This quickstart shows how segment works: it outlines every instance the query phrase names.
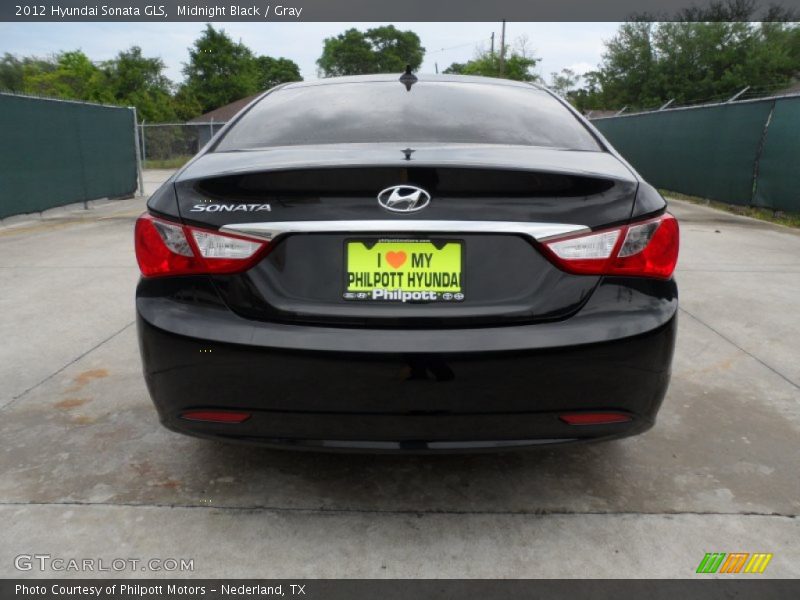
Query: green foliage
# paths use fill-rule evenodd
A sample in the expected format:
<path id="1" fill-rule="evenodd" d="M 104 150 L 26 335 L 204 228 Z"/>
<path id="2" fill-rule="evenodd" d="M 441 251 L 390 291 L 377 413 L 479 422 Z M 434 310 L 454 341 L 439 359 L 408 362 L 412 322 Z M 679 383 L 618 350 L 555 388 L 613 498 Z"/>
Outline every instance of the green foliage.
<path id="1" fill-rule="evenodd" d="M 201 113 L 206 112 L 284 82 L 301 80 L 298 66 L 290 59 L 263 56 L 258 57 L 243 43 L 233 41 L 224 30 L 217 30 L 209 24 L 189 51 L 190 58 L 183 70 L 186 79 L 180 91 L 182 100 L 181 113 L 188 113 L 190 107 L 199 106 Z"/>
<path id="2" fill-rule="evenodd" d="M 760 23 L 749 22 L 748 2 L 737 1 L 710 7 L 712 17 L 733 16 L 740 21 L 702 22 L 677 21 L 657 23 L 649 22 L 629 22 L 621 25 L 615 37 L 607 43 L 603 61 L 597 70 L 585 75 L 586 87 L 575 95 L 576 103 L 580 109 L 617 108 L 627 105 L 631 108 L 652 108 L 674 98 L 675 105 L 722 100 L 749 85 L 754 92 L 767 93 L 788 85 L 800 75 L 800 27 L 795 23 L 770 22 Z M 685 18 L 697 18 L 690 11 Z"/>
<path id="3" fill-rule="evenodd" d="M 256 59 L 258 72 L 258 81 L 260 90 L 266 90 L 282 83 L 302 80 L 298 65 L 289 59 L 283 58 L 275 58 L 267 56 L 261 56 Z"/>
<path id="4" fill-rule="evenodd" d="M 134 46 L 128 50 L 120 52 L 114 60 L 108 62 L 104 66 L 114 103 L 137 107 L 137 118 L 151 122 L 168 121 L 177 118 L 173 105 L 171 91 L 172 85 L 170 81 L 163 73 L 165 66 L 161 58 L 149 58 L 142 56 L 141 48 Z"/>
<path id="5" fill-rule="evenodd" d="M 217 30 L 209 24 L 189 51 L 189 62 L 185 64 L 183 71 L 186 78 L 184 85 L 186 93 L 196 99 L 203 113 L 257 92 L 259 88 L 259 73 L 255 56 L 249 48 L 240 42 L 234 42 L 224 30 Z"/>
<path id="6" fill-rule="evenodd" d="M 568 68 L 564 68 L 559 72 L 552 72 L 549 87 L 555 92 L 562 96 L 566 97 L 578 83 L 580 78 L 574 71 Z"/>
<path id="7" fill-rule="evenodd" d="M 0 90 L 5 90 L 17 92 L 22 92 L 24 89 L 24 62 L 11 54 L 6 52 L 0 62 Z"/>
<path id="8" fill-rule="evenodd" d="M 178 121 L 187 121 L 203 113 L 202 106 L 195 96 L 184 86 L 180 86 L 172 98 L 172 106 Z"/>
<path id="9" fill-rule="evenodd" d="M 233 42 L 223 30 L 218 31 L 208 25 L 190 50 L 190 60 L 183 70 L 187 80 L 177 88 L 164 74 L 165 65 L 160 58 L 143 56 L 141 48 L 134 46 L 119 53 L 113 60 L 95 64 L 80 50 L 60 53 L 46 59 L 34 57 L 19 57 L 6 53 L 0 59 L 0 90 L 77 100 L 89 101 L 136 107 L 139 119 L 149 122 L 185 121 L 218 107 L 284 82 L 301 80 L 299 66 L 289 59 L 255 55 L 242 43 Z"/>
<path id="10" fill-rule="evenodd" d="M 417 70 L 422 63 L 425 51 L 417 34 L 412 31 L 401 31 L 390 25 L 369 29 L 363 33 L 353 27 L 336 36 L 325 39 L 321 57 L 317 61 L 320 75 L 325 77 L 380 73 L 399 73 L 405 70 L 406 65 L 410 65 L 412 70 Z"/>
<path id="11" fill-rule="evenodd" d="M 51 64 L 46 67 L 38 61 L 30 62 L 23 71 L 23 91 L 28 93 L 97 102 L 106 103 L 114 100 L 105 71 L 91 62 L 83 52 L 77 50 L 59 54 L 55 56 Z"/>
<path id="12" fill-rule="evenodd" d="M 337 36 L 325 39 L 322 56 L 316 61 L 321 75 L 328 77 L 332 76 L 377 73 L 375 52 L 363 33 L 354 28 L 352 28 Z"/>
<path id="13" fill-rule="evenodd" d="M 541 78 L 533 71 L 540 60 L 531 56 L 527 49 L 525 40 L 521 40 L 517 45 L 518 47 L 510 51 L 505 58 L 504 64 L 501 65 L 499 53 L 487 51 L 478 51 L 475 58 L 465 63 L 453 63 L 442 72 L 450 74 L 475 75 L 489 77 L 503 78 L 522 81 L 537 81 Z"/>
<path id="14" fill-rule="evenodd" d="M 88 57 L 80 51 L 63 52 L 45 60 L 32 57 L 17 58 L 7 53 L 0 62 L 0 88 L 18 92 L 68 99 L 106 103 L 137 107 L 139 117 L 151 121 L 167 120 L 175 118 L 172 102 L 170 81 L 163 75 L 164 65 L 160 59 L 143 57 L 139 47 L 134 46 L 128 50 L 120 52 L 115 59 L 99 64 L 92 63 Z"/>

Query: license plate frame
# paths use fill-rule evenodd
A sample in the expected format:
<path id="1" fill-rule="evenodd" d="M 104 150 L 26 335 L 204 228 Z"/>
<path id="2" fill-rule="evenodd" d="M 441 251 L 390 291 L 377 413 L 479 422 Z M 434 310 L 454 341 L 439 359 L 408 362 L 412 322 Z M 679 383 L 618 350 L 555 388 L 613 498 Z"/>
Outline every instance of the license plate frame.
<path id="1" fill-rule="evenodd" d="M 349 237 L 343 241 L 343 299 L 351 302 L 402 303 L 416 304 L 425 303 L 460 303 L 466 299 L 464 288 L 464 265 L 465 243 L 463 239 L 444 238 L 360 237 Z M 390 264 L 388 258 L 398 263 L 400 253 L 405 255 L 403 262 L 397 266 Z M 377 273 L 390 273 L 389 278 L 381 274 L 378 283 L 386 282 L 390 285 L 376 285 Z M 365 261 L 375 261 L 371 271 L 363 269 Z M 363 277 L 354 281 L 352 274 L 359 274 Z M 409 279 L 408 273 L 413 273 L 413 279 Z M 350 252 L 355 249 L 356 257 Z M 351 265 L 351 256 L 355 261 Z"/>

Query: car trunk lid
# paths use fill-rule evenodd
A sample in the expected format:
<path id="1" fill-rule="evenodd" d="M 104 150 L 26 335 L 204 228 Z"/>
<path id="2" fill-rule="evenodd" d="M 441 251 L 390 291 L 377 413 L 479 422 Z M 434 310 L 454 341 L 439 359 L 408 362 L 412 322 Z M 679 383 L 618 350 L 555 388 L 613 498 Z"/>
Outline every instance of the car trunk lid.
<path id="1" fill-rule="evenodd" d="M 626 166 L 612 154 L 523 147 L 477 145 L 400 147 L 396 144 L 352 144 L 321 147 L 287 147 L 249 151 L 205 154 L 188 165 L 175 179 L 181 217 L 189 224 L 257 236 L 271 241 L 272 250 L 262 261 L 243 274 L 213 277 L 218 289 L 232 310 L 253 319 L 379 327 L 406 326 L 456 327 L 507 322 L 563 319 L 576 312 L 588 298 L 600 278 L 567 274 L 552 265 L 536 248 L 536 239 L 629 220 L 638 181 Z M 375 197 L 391 186 L 415 186 L 430 194 L 430 204 L 422 210 L 407 213 L 385 210 Z M 410 272 L 416 260 L 417 290 L 436 287 L 437 299 L 399 294 L 377 298 L 364 290 L 410 291 L 380 273 Z M 444 271 L 430 268 L 425 282 L 425 259 L 447 266 Z M 406 254 L 402 265 L 390 265 L 387 260 Z M 448 283 L 433 278 L 435 273 L 448 273 Z M 361 279 L 353 285 L 354 273 L 367 274 Z M 362 268 L 366 260 L 376 268 Z"/>

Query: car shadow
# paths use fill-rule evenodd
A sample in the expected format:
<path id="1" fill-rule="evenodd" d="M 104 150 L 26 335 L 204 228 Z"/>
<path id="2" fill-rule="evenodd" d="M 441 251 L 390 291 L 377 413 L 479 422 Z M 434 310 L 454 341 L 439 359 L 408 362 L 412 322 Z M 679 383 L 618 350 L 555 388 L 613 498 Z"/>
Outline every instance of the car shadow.
<path id="1" fill-rule="evenodd" d="M 201 465 L 207 478 L 211 504 L 305 510 L 450 513 L 467 512 L 529 513 L 570 512 L 577 510 L 604 510 L 612 508 L 625 483 L 618 469 L 630 450 L 625 440 L 610 442 L 543 448 L 501 453 L 413 455 L 298 452 L 197 440 L 190 445 L 195 465 Z"/>

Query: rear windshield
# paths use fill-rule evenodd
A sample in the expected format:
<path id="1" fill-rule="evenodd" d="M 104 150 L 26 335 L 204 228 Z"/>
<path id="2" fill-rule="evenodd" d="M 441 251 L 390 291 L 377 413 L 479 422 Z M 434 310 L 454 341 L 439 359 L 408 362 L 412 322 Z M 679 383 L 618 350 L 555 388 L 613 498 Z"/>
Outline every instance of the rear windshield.
<path id="1" fill-rule="evenodd" d="M 601 151 L 590 132 L 559 102 L 547 93 L 531 87 L 453 82 L 417 82 L 409 91 L 398 81 L 372 82 L 301 86 L 277 91 L 267 96 L 244 115 L 229 131 L 217 146 L 216 151 L 242 150 L 273 146 L 355 143 L 483 143 L 540 146 L 574 150 Z"/>

